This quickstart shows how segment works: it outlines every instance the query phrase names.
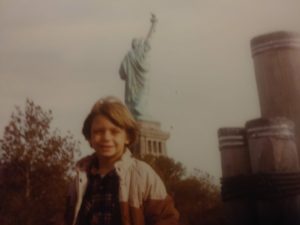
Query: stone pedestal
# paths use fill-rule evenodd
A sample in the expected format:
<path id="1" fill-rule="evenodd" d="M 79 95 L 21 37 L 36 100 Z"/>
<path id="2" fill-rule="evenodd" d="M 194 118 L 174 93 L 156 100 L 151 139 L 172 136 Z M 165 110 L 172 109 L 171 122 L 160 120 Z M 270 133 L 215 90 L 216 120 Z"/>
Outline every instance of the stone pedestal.
<path id="1" fill-rule="evenodd" d="M 147 154 L 155 156 L 167 156 L 166 142 L 169 137 L 169 133 L 161 130 L 161 125 L 160 123 L 156 121 L 152 121 L 138 120 L 138 123 L 140 127 L 140 133 L 138 137 L 137 143 L 135 145 L 132 149 L 133 154 L 142 157 Z"/>

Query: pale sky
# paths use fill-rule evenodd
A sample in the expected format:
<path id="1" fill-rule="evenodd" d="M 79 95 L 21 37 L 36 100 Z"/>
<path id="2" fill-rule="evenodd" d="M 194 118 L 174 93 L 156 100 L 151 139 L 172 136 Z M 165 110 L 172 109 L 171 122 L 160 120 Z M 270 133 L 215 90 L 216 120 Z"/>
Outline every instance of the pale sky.
<path id="1" fill-rule="evenodd" d="M 167 144 L 169 156 L 183 163 L 190 171 L 195 168 L 205 171 L 214 176 L 217 182 L 221 174 L 220 155 L 218 147 L 217 130 L 221 127 L 243 126 L 247 120 L 259 117 L 260 113 L 253 65 L 250 48 L 250 41 L 254 36 L 280 30 L 300 32 L 300 1 L 294 0 L 156 0 L 149 1 L 142 0 L 43 0 L 0 0 L 0 102 L 1 106 L 0 117 L 0 136 L 7 124 L 15 105 L 23 106 L 27 97 L 46 109 L 52 109 L 54 118 L 53 126 L 65 133 L 69 130 L 81 143 L 81 150 L 84 155 L 92 152 L 81 134 L 83 120 L 96 100 L 107 95 L 114 95 L 123 99 L 124 83 L 119 77 L 118 70 L 122 59 L 129 49 L 132 38 L 145 36 L 150 26 L 150 12 L 155 13 L 159 20 L 151 44 L 152 48 L 149 55 L 150 70 L 148 74 L 150 79 L 149 112 L 154 119 L 161 122 L 163 130 L 170 132 L 171 136 Z"/>

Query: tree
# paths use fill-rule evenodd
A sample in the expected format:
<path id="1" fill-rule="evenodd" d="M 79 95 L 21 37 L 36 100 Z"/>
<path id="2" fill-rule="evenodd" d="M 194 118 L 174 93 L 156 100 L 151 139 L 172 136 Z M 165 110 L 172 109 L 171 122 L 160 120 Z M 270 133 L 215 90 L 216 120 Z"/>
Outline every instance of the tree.
<path id="1" fill-rule="evenodd" d="M 79 152 L 78 147 L 78 143 L 69 132 L 63 137 L 58 129 L 51 131 L 50 124 L 53 119 L 51 110 L 45 111 L 31 100 L 27 99 L 24 112 L 17 106 L 16 111 L 12 113 L 10 122 L 5 128 L 3 137 L 0 141 L 0 150 L 2 173 L 2 184 L 0 190 L 1 201 L 0 206 L 0 220 L 6 221 L 0 224 L 9 225 L 15 225 L 19 224 L 28 225 L 40 225 L 51 224 L 54 217 L 63 210 L 66 190 L 70 176 L 70 170 L 74 164 L 74 155 Z"/>
<path id="2" fill-rule="evenodd" d="M 175 195 L 174 197 L 176 205 L 181 215 L 181 225 L 217 225 L 222 224 L 223 219 L 222 204 L 219 188 L 214 184 L 212 182 L 210 175 L 199 170 L 195 170 L 194 173 L 183 179 L 178 183 L 174 187 L 174 191 Z"/>
<path id="3" fill-rule="evenodd" d="M 176 208 L 177 208 L 180 214 L 181 225 L 218 225 L 222 224 L 223 218 L 221 197 L 219 188 L 212 182 L 212 177 L 208 174 L 196 169 L 191 175 L 186 176 L 186 169 L 180 162 L 176 162 L 171 158 L 163 156 L 155 157 L 151 155 L 145 155 L 142 159 L 151 165 L 156 172 L 157 172 L 164 182 L 168 191 L 172 196 L 174 200 Z"/>
<path id="4" fill-rule="evenodd" d="M 150 155 L 145 155 L 142 159 L 152 166 L 153 168 L 158 174 L 164 182 L 169 193 L 173 192 L 174 185 L 175 185 L 182 179 L 186 172 L 186 170 L 183 165 L 179 162 L 175 162 L 175 160 L 171 158 L 164 156 L 154 157 L 156 156 Z"/>

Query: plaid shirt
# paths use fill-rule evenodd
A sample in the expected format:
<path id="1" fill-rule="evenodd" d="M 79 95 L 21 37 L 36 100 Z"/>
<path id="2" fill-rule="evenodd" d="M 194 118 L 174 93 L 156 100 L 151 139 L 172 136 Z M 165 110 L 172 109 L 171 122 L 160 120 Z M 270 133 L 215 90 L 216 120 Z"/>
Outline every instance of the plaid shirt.
<path id="1" fill-rule="evenodd" d="M 98 172 L 97 165 L 95 162 L 89 171 L 88 178 L 88 185 L 78 217 L 76 225 L 122 225 L 121 219 L 119 203 L 118 196 L 119 183 L 119 179 L 115 170 L 115 169 L 111 171 L 102 178 Z"/>

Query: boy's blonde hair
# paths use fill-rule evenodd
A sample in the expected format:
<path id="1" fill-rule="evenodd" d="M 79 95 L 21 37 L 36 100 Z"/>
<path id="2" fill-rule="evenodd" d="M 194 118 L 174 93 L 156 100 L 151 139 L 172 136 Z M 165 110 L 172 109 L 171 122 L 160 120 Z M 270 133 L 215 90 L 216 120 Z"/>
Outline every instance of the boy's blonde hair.
<path id="1" fill-rule="evenodd" d="M 95 117 L 99 115 L 102 115 L 108 118 L 112 123 L 126 131 L 129 141 L 129 146 L 132 146 L 135 142 L 137 138 L 139 131 L 137 123 L 128 109 L 119 99 L 115 97 L 110 96 L 101 99 L 96 102 L 92 108 L 90 112 L 86 118 L 83 125 L 82 132 L 85 138 L 89 141 L 91 137 L 91 129 L 92 123 Z"/>

